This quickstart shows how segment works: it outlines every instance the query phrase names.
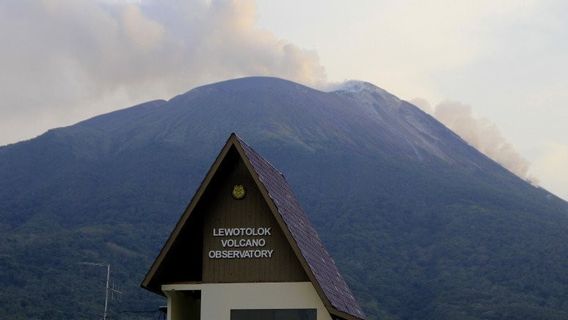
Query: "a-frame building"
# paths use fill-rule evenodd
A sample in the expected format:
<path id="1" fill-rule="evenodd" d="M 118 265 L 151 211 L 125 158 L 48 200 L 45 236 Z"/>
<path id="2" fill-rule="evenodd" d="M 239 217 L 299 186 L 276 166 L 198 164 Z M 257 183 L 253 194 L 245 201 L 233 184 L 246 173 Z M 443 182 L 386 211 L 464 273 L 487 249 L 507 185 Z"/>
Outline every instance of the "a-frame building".
<path id="1" fill-rule="evenodd" d="M 364 314 L 293 194 L 283 175 L 245 143 L 236 134 L 231 134 L 143 281 L 142 287 L 168 298 L 168 320 L 200 319 L 205 320 L 329 320 L 334 319 L 357 320 L 365 318 Z"/>

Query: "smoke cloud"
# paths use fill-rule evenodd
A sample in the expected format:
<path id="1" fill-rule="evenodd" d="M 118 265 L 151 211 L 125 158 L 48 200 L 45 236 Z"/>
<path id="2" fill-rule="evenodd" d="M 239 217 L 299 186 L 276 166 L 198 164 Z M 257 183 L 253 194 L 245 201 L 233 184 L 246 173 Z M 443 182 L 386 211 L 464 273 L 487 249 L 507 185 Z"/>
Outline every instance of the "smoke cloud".
<path id="1" fill-rule="evenodd" d="M 297 47 L 256 26 L 256 8 L 253 0 L 192 0 L 135 2 L 123 0 L 20 0 L 0 2 L 0 71 L 0 145 L 38 134 L 51 127 L 72 123 L 97 114 L 151 99 L 167 98 L 201 84 L 232 78 L 251 75 L 278 76 L 313 86 L 325 82 L 326 75 L 316 53 Z"/>
<path id="2" fill-rule="evenodd" d="M 456 101 L 445 101 L 438 104 L 433 108 L 427 100 L 420 98 L 415 98 L 411 102 L 433 116 L 453 131 L 478 150 L 518 176 L 533 183 L 538 183 L 537 179 L 529 175 L 530 163 L 519 154 L 511 143 L 505 139 L 496 125 L 487 119 L 475 117 L 470 106 Z"/>

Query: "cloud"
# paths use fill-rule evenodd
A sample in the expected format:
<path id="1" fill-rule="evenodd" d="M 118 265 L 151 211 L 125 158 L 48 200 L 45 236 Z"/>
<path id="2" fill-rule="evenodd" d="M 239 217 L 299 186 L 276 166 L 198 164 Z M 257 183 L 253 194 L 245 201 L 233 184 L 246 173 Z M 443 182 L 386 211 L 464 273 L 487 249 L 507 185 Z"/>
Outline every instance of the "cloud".
<path id="1" fill-rule="evenodd" d="M 514 146 L 504 138 L 497 126 L 487 119 L 475 117 L 470 106 L 456 101 L 444 101 L 432 107 L 427 100 L 420 98 L 415 98 L 411 102 L 432 115 L 449 128 L 478 150 L 518 176 L 533 183 L 537 183 L 537 179 L 529 174 L 530 163 L 518 153 Z"/>
<path id="2" fill-rule="evenodd" d="M 72 123 L 97 114 L 150 99 L 167 98 L 201 84 L 237 77 L 252 75 L 277 76 L 314 86 L 325 82 L 326 74 L 316 53 L 280 39 L 274 34 L 256 27 L 256 8 L 253 0 L 169 1 L 49 0 L 0 1 L 0 71 L 0 145 L 37 134 L 51 127 Z"/>

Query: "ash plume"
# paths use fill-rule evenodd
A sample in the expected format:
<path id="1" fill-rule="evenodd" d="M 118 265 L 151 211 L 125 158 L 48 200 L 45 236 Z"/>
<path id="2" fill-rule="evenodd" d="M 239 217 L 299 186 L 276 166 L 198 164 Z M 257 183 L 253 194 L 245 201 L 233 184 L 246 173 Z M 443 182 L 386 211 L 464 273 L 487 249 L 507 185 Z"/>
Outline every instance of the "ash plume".
<path id="1" fill-rule="evenodd" d="M 536 184 L 538 183 L 537 179 L 529 174 L 530 163 L 518 153 L 513 145 L 505 139 L 496 125 L 487 119 L 475 117 L 470 106 L 457 101 L 444 101 L 438 104 L 434 107 L 426 100 L 421 98 L 417 98 L 410 101 L 426 112 L 429 113 L 453 131 L 478 150 L 521 178 Z"/>
<path id="2" fill-rule="evenodd" d="M 253 0 L 132 1 L 122 0 L 19 0 L 0 2 L 0 70 L 0 95 L 3 99 L 0 109 L 0 145 L 37 134 L 51 127 L 67 124 L 120 107 L 156 98 L 167 98 L 202 84 L 250 75 L 276 76 L 313 86 L 325 81 L 326 75 L 315 52 L 302 49 L 256 26 L 256 6 Z"/>

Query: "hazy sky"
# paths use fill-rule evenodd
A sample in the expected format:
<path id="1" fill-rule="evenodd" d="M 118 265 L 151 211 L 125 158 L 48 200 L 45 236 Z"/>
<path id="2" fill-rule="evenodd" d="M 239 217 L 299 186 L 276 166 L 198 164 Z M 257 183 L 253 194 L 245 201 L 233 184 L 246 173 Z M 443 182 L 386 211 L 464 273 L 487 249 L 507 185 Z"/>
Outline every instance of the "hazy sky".
<path id="1" fill-rule="evenodd" d="M 568 200 L 568 18 L 568 2 L 548 0 L 530 1 L 401 1 L 336 1 L 259 0 L 209 1 L 173 0 L 169 1 L 81 0 L 0 0 L 0 145 L 31 138 L 53 127 L 68 125 L 88 117 L 152 99 L 167 98 L 205 83 L 246 75 L 275 75 L 318 87 L 348 79 L 369 81 L 407 100 L 412 100 L 477 146 L 524 175 L 536 178 L 540 184 Z"/>

